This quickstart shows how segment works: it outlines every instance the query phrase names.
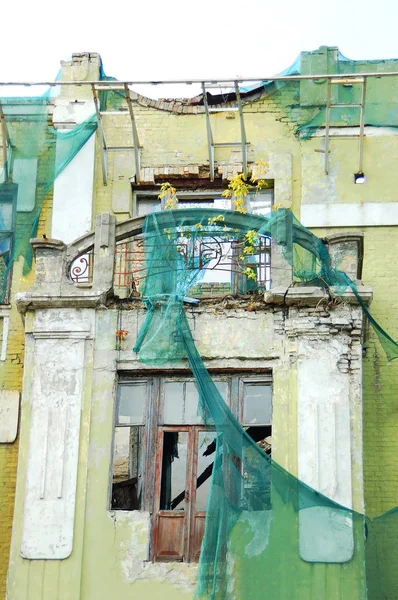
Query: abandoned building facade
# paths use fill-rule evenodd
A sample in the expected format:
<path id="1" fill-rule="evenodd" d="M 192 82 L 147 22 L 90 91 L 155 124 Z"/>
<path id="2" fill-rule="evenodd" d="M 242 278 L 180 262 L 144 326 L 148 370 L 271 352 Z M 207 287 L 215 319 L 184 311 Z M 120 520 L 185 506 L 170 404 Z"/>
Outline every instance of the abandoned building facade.
<path id="1" fill-rule="evenodd" d="M 234 418 L 252 439 L 285 472 L 350 513 L 335 525 L 336 508 L 309 504 L 285 520 L 285 536 L 294 540 L 272 589 L 275 600 L 293 599 L 287 580 L 290 569 L 300 571 L 303 585 L 295 590 L 294 598 L 357 600 L 396 597 L 397 575 L 390 570 L 374 576 L 362 527 L 356 527 L 355 514 L 375 518 L 398 506 L 396 399 L 397 364 L 388 361 L 364 312 L 367 308 L 393 339 L 397 339 L 395 258 L 398 218 L 396 155 L 398 148 L 397 77 L 367 77 L 363 74 L 398 72 L 398 61 L 349 61 L 332 47 L 304 53 L 285 77 L 248 86 L 203 82 L 202 93 L 189 100 L 151 100 L 104 76 L 98 54 L 78 54 L 62 64 L 61 82 L 86 85 L 65 85 L 45 100 L 47 126 L 70 137 L 76 130 L 89 132 L 65 160 L 60 142 L 51 151 L 63 167 L 52 171 L 53 185 L 40 192 L 41 173 L 46 167 L 45 156 L 6 154 L 15 140 L 6 131 L 22 132 L 43 107 L 11 101 L 1 111 L 4 183 L 0 192 L 3 268 L 2 340 L 0 361 L 0 598 L 11 600 L 100 600 L 110 598 L 193 598 L 213 472 L 215 434 L 199 410 L 202 391 L 186 357 L 171 360 L 156 324 L 156 359 L 144 361 L 138 349 L 151 307 L 144 299 L 149 254 L 159 252 L 157 237 L 152 247 L 144 243 L 149 214 L 207 212 L 221 213 L 233 232 L 234 195 L 224 194 L 231 182 L 249 181 L 241 222 L 260 223 L 276 214 L 291 215 L 324 242 L 334 269 L 347 274 L 355 286 L 334 292 L 318 278 L 304 284 L 275 237 L 258 234 L 255 251 L 242 263 L 239 242 L 212 234 L 193 245 L 177 221 L 178 253 L 188 261 L 192 250 L 202 273 L 184 295 L 184 310 L 197 351 Z M 247 557 L 254 563 L 272 536 L 272 513 L 278 510 L 276 477 L 260 510 L 242 508 L 234 526 L 244 537 L 254 522 L 259 536 L 246 543 L 243 557 L 232 532 L 223 552 L 229 555 L 226 588 L 197 597 L 257 599 L 255 591 L 242 592 Z M 17 253 L 19 226 L 35 255 L 31 270 L 27 248 Z M 389 542 L 379 548 L 379 562 L 394 561 L 394 548 Z M 251 478 L 235 461 L 248 498 Z M 164 248 L 166 273 L 174 267 Z M 383 578 L 384 597 L 375 581 Z M 314 534 L 314 526 L 323 532 L 319 541 Z"/>

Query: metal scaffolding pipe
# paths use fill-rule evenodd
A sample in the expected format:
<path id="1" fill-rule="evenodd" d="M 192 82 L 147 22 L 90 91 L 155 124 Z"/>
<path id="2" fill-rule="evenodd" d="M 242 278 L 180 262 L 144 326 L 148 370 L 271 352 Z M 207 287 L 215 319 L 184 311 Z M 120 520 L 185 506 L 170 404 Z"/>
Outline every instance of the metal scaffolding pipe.
<path id="1" fill-rule="evenodd" d="M 0 86 L 22 86 L 26 87 L 35 86 L 79 86 L 83 85 L 96 86 L 101 89 L 117 89 L 122 91 L 125 85 L 129 86 L 136 85 L 173 85 L 184 84 L 188 85 L 217 84 L 218 86 L 224 83 L 227 87 L 231 85 L 231 78 L 227 79 L 203 78 L 199 79 L 174 80 L 151 80 L 103 81 L 99 80 L 83 81 L 46 81 L 42 82 L 28 81 L 0 82 Z M 283 76 L 251 77 L 246 78 L 242 77 L 234 79 L 232 83 L 253 83 L 258 82 L 260 88 L 262 83 L 267 82 L 313 80 L 327 79 L 334 80 L 342 80 L 342 74 L 324 74 L 296 75 Z M 350 79 L 367 78 L 398 77 L 398 70 L 391 72 L 380 72 L 352 73 L 344 74 L 344 78 L 345 82 Z"/>

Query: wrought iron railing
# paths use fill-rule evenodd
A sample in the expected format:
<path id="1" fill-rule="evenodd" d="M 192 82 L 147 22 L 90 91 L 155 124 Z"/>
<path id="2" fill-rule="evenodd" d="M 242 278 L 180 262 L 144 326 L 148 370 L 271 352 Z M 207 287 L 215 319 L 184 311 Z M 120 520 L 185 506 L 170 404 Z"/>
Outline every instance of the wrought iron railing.
<path id="1" fill-rule="evenodd" d="M 70 269 L 70 278 L 74 283 L 79 284 L 91 284 L 93 279 L 93 272 L 94 256 L 93 249 L 89 251 L 76 257 L 71 264 Z"/>
<path id="2" fill-rule="evenodd" d="M 164 248 L 158 265 L 151 263 L 155 274 L 171 269 L 196 269 L 202 272 L 191 292 L 197 295 L 228 293 L 244 293 L 254 289 L 270 289 L 271 281 L 271 238 L 260 235 L 251 255 L 245 255 L 243 251 L 244 245 L 238 238 L 228 240 L 211 235 L 204 238 L 188 238 L 182 235 L 176 239 L 171 240 Z M 143 238 L 136 236 L 116 243 L 114 274 L 114 291 L 117 296 L 140 296 L 146 272 Z M 93 276 L 94 254 L 91 250 L 74 258 L 70 268 L 70 279 L 77 284 L 91 284 Z M 174 249 L 176 244 L 182 260 L 180 265 L 176 267 Z"/>

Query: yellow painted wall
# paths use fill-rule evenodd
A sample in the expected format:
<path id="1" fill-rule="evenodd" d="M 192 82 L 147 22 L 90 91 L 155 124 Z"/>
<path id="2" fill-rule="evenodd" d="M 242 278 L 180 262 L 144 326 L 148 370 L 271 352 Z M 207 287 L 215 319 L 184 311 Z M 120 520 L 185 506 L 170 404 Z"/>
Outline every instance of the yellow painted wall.
<path id="1" fill-rule="evenodd" d="M 365 338 L 365 354 L 363 364 L 364 475 L 366 513 L 371 517 L 380 515 L 398 506 L 398 471 L 397 467 L 398 435 L 397 417 L 398 413 L 398 394 L 397 390 L 398 360 L 389 363 L 373 329 L 367 327 Z M 394 164 L 398 146 L 398 137 L 392 131 L 390 136 L 383 135 L 367 137 L 364 143 L 364 171 L 367 177 L 366 184 L 356 186 L 352 180 L 358 157 L 358 140 L 332 140 L 330 163 L 332 176 L 328 179 L 323 173 L 323 155 L 314 151 L 323 144 L 320 138 L 303 142 L 303 163 L 307 168 L 303 178 L 308 187 L 313 184 L 313 201 L 319 203 L 331 201 L 339 203 L 354 203 L 365 206 L 367 202 L 378 203 L 398 202 L 398 172 Z M 398 245 L 398 227 L 392 226 L 331 228 L 313 229 L 315 234 L 322 237 L 338 232 L 360 231 L 364 234 L 363 284 L 373 288 L 373 300 L 370 307 L 372 315 L 393 339 L 398 339 L 398 269 L 396 257 Z"/>

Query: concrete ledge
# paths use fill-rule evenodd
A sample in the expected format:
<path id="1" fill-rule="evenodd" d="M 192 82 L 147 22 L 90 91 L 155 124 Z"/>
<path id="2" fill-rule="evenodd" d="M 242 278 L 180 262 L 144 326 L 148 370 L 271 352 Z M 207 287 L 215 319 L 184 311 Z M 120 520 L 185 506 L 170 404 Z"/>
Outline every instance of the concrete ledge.
<path id="1" fill-rule="evenodd" d="M 277 288 L 264 293 L 264 302 L 268 304 L 308 306 L 314 306 L 321 303 L 326 303 L 330 302 L 331 291 L 320 287 L 312 287 L 298 286 L 287 288 Z M 371 287 L 359 286 L 357 287 L 360 298 L 368 306 L 373 298 L 373 291 Z M 356 297 L 351 290 L 349 290 L 340 295 L 336 294 L 332 294 L 332 298 L 338 300 L 352 304 L 358 304 Z"/>
<path id="2" fill-rule="evenodd" d="M 16 293 L 16 303 L 17 309 L 21 314 L 25 314 L 29 310 L 33 310 L 47 308 L 64 308 L 68 307 L 79 308 L 96 308 L 106 304 L 108 297 L 108 293 L 104 292 L 96 294 L 80 294 L 82 295 L 64 296 L 38 295 L 28 292 Z"/>

